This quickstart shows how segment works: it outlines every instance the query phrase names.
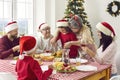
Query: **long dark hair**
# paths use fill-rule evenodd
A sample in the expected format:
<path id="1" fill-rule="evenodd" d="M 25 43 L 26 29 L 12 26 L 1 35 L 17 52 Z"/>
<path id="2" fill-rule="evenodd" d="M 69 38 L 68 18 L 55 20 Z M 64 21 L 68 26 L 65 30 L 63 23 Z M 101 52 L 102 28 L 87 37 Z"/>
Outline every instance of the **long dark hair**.
<path id="1" fill-rule="evenodd" d="M 101 51 L 103 51 L 112 43 L 113 39 L 111 36 L 108 36 L 101 32 L 101 37 L 103 38 L 100 39 L 100 43 L 99 48 L 102 44 L 103 46 L 103 50 Z"/>
<path id="2" fill-rule="evenodd" d="M 72 32 L 72 31 L 69 27 L 65 27 L 65 30 L 68 32 Z"/>
<path id="3" fill-rule="evenodd" d="M 59 26 L 58 28 L 63 28 L 68 32 L 72 32 L 72 30 L 68 27 Z"/>

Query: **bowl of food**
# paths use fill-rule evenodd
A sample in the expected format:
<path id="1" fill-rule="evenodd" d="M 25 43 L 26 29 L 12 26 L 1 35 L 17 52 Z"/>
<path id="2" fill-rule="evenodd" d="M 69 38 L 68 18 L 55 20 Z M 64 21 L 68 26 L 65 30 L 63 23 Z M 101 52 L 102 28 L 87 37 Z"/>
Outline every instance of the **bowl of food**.
<path id="1" fill-rule="evenodd" d="M 53 53 L 51 54 L 54 56 L 59 58 L 62 57 L 62 50 L 59 50 Z"/>
<path id="2" fill-rule="evenodd" d="M 50 53 L 44 53 L 40 54 L 40 56 L 41 60 L 46 61 L 52 61 L 54 59 L 54 55 L 53 57 Z"/>
<path id="3" fill-rule="evenodd" d="M 33 57 L 37 59 L 41 58 L 40 57 L 40 54 L 34 54 Z"/>

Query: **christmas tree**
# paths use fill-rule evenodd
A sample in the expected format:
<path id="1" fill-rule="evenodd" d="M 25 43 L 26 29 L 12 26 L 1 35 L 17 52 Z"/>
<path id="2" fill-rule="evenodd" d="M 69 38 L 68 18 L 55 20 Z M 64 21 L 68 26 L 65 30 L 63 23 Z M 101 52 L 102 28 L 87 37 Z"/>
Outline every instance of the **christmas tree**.
<path id="1" fill-rule="evenodd" d="M 68 21 L 72 14 L 73 15 L 77 15 L 81 17 L 83 21 L 83 24 L 89 27 L 91 31 L 91 26 L 89 22 L 87 20 L 87 14 L 86 14 L 83 6 L 84 0 L 68 0 L 67 9 L 66 7 L 65 14 L 65 19 L 66 17 Z"/>

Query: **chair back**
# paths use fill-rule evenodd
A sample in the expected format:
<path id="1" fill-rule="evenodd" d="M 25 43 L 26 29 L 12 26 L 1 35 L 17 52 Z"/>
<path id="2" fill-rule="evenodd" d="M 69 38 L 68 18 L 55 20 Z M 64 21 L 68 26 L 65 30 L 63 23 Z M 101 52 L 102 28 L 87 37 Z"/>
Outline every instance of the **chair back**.
<path id="1" fill-rule="evenodd" d="M 0 80 L 17 80 L 16 76 L 9 72 L 0 72 Z"/>
<path id="2" fill-rule="evenodd" d="M 120 80 L 120 75 L 117 75 L 112 77 L 111 76 L 110 80 Z"/>

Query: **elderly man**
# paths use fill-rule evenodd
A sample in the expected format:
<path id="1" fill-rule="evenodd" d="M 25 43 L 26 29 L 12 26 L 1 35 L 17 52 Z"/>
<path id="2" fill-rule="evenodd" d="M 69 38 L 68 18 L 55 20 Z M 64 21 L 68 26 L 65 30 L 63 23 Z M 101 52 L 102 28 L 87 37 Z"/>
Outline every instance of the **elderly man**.
<path id="1" fill-rule="evenodd" d="M 6 27 L 5 28 L 6 35 L 5 35 L 1 38 L 0 39 L 0 59 L 10 58 L 11 57 L 18 56 L 19 54 L 18 49 L 19 51 L 19 38 L 17 38 L 18 32 L 18 26 L 16 21 L 11 21 L 13 22 L 8 23 Z"/>

